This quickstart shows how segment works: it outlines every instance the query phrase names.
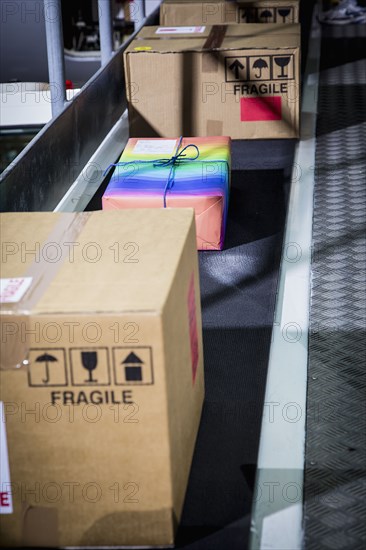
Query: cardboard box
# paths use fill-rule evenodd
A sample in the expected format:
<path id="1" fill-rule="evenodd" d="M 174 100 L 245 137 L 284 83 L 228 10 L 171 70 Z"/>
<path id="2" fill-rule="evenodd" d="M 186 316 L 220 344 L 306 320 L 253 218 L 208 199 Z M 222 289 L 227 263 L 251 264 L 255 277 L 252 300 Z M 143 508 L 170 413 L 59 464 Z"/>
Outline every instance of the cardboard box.
<path id="1" fill-rule="evenodd" d="M 164 545 L 173 543 L 174 531 L 181 514 L 203 401 L 203 362 L 199 284 L 193 209 L 141 210 L 69 214 L 39 213 L 1 214 L 2 263 L 2 306 L 1 395 L 6 423 L 1 422 L 2 444 L 7 436 L 7 450 L 1 444 L 1 543 L 2 547 L 25 546 L 87 546 Z"/>
<path id="2" fill-rule="evenodd" d="M 299 23 L 299 0 L 225 0 L 208 0 L 204 1 L 190 0 L 164 0 L 160 7 L 160 23 L 162 26 L 183 25 L 211 25 L 241 23 Z"/>
<path id="3" fill-rule="evenodd" d="M 244 25 L 206 26 L 186 28 L 156 27 L 144 27 L 125 52 L 125 72 L 131 137 L 167 137 L 181 135 L 202 136 L 227 135 L 234 139 L 246 139 L 295 138 L 299 136 L 300 56 L 300 25 L 272 25 L 248 24 Z"/>
<path id="4" fill-rule="evenodd" d="M 102 200 L 104 210 L 131 208 L 156 208 L 171 207 L 176 208 L 193 207 L 195 211 L 197 242 L 198 250 L 219 250 L 223 249 L 229 199 L 231 156 L 231 140 L 227 137 L 189 138 L 178 139 L 130 139 L 117 165 Z M 173 156 L 179 156 L 174 164 Z"/>

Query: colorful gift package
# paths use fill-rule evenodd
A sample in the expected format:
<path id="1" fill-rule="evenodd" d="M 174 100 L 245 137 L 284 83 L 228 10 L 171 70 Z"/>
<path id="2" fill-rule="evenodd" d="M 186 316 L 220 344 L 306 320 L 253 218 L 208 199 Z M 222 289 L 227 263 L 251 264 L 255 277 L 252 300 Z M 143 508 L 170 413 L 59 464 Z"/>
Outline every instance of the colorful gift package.
<path id="1" fill-rule="evenodd" d="M 223 248 L 227 215 L 230 183 L 231 141 L 229 137 L 217 136 L 213 137 L 166 139 L 153 138 L 145 139 L 131 138 L 118 162 L 102 200 L 104 210 L 134 208 L 176 208 L 193 207 L 195 211 L 197 242 L 198 250 L 219 250 Z"/>

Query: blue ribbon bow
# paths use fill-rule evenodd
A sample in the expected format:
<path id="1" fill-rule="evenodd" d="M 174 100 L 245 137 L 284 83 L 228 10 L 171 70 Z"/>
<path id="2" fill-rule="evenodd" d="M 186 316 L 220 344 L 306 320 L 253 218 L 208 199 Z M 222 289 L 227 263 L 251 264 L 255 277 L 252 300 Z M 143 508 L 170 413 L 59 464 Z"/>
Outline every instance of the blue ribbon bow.
<path id="1" fill-rule="evenodd" d="M 197 160 L 200 154 L 199 149 L 195 144 L 187 144 L 180 152 L 179 150 L 182 144 L 183 136 L 181 136 L 177 145 L 175 153 L 171 158 L 165 158 L 154 160 L 139 160 L 127 162 L 119 162 L 114 164 L 110 164 L 103 174 L 105 176 L 111 167 L 125 166 L 138 163 L 141 164 L 153 163 L 153 167 L 158 167 L 171 166 L 170 170 L 164 190 L 163 203 L 166 209 L 166 198 L 167 192 L 173 188 L 175 181 L 175 167 L 186 162 L 191 162 Z M 197 154 L 193 157 L 187 157 L 185 152 L 190 148 L 194 148 Z"/>

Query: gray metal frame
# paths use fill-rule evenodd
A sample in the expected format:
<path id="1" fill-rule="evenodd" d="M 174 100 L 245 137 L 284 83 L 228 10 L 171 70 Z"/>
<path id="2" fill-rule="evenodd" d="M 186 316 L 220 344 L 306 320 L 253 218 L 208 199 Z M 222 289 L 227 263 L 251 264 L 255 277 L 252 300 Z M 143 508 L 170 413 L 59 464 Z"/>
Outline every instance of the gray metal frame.
<path id="1" fill-rule="evenodd" d="M 53 0 L 52 5 L 48 5 L 48 0 L 44 0 L 45 7 L 44 14 L 46 34 L 49 78 L 51 93 L 52 116 L 55 117 L 63 111 L 66 103 L 66 89 L 65 66 L 61 3 L 61 0 Z"/>
<path id="2" fill-rule="evenodd" d="M 136 34 L 135 32 L 131 37 L 111 58 L 108 64 L 100 69 L 88 82 L 77 96 L 66 107 L 61 114 L 48 123 L 3 173 L 0 178 L 0 211 L 50 211 L 56 208 L 108 134 L 124 113 L 127 106 L 124 77 L 123 53 Z M 157 21 L 158 7 L 149 17 L 144 20 L 144 24 L 152 24 Z M 127 128 L 127 119 L 123 122 Z"/>
<path id="3" fill-rule="evenodd" d="M 134 0 L 133 4 L 134 8 L 133 19 L 135 23 L 137 29 L 141 28 L 144 24 L 144 22 L 146 15 L 145 0 Z"/>
<path id="4" fill-rule="evenodd" d="M 98 0 L 99 22 L 99 30 L 100 40 L 101 54 L 102 66 L 106 65 L 113 53 L 113 44 L 112 21 L 112 13 L 111 0 Z"/>

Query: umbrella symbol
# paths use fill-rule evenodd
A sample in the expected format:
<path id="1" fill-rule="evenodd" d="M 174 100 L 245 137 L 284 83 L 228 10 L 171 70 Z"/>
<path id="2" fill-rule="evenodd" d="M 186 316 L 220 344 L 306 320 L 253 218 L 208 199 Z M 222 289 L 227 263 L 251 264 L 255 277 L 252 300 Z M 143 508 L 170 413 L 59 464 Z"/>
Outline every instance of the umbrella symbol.
<path id="1" fill-rule="evenodd" d="M 260 58 L 256 60 L 253 65 L 253 69 L 257 69 L 259 70 L 258 74 L 255 74 L 253 75 L 257 78 L 261 78 L 262 76 L 262 71 L 264 68 L 268 68 L 268 64 L 267 63 L 263 58 Z"/>
<path id="2" fill-rule="evenodd" d="M 261 12 L 259 17 L 262 19 L 266 19 L 265 20 L 267 23 L 273 16 L 272 12 L 268 10 L 265 10 Z"/>
<path id="3" fill-rule="evenodd" d="M 52 362 L 58 362 L 57 358 L 52 355 L 45 353 L 44 354 L 40 356 L 36 359 L 36 363 L 37 362 L 45 363 L 45 366 L 46 378 L 41 380 L 46 385 L 49 381 L 49 363 Z"/>
<path id="4" fill-rule="evenodd" d="M 278 9 L 278 11 L 279 15 L 283 18 L 283 23 L 287 22 L 286 21 L 286 17 L 290 14 L 291 9 L 289 8 L 282 8 Z"/>

